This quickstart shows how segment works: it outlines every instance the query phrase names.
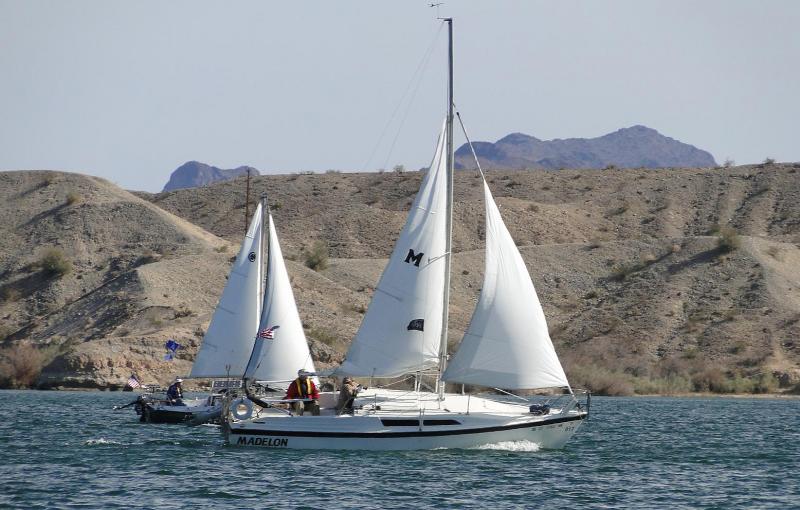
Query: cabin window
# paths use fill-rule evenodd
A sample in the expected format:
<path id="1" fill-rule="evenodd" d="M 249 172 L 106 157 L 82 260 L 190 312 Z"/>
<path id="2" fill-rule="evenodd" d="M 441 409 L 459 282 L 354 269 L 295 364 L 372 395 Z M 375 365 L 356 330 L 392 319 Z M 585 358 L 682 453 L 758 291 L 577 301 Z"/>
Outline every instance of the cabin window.
<path id="1" fill-rule="evenodd" d="M 451 419 L 427 419 L 422 423 L 426 426 L 433 426 L 454 425 L 460 425 L 459 421 Z"/>
<path id="2" fill-rule="evenodd" d="M 419 427 L 419 420 L 413 419 L 381 419 L 382 424 L 385 426 L 408 426 Z"/>

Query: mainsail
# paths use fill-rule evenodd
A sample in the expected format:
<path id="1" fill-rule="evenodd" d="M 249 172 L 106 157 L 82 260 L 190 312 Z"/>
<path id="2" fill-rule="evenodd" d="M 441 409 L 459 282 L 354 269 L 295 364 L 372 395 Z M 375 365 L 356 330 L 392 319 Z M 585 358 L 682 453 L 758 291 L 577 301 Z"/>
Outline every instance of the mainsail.
<path id="1" fill-rule="evenodd" d="M 442 377 L 445 381 L 508 389 L 531 389 L 570 386 L 550 339 L 544 313 L 524 262 L 505 225 L 484 179 L 484 191 L 486 206 L 486 243 L 484 280 L 480 296 L 468 329 L 456 353 L 450 361 Z"/>
<path id="2" fill-rule="evenodd" d="M 252 350 L 258 324 L 261 303 L 260 284 L 262 277 L 262 208 L 259 203 L 233 266 L 219 302 L 215 310 L 203 340 L 202 346 L 193 365 L 190 377 L 203 378 L 241 377 L 244 373 L 247 362 Z"/>
<path id="3" fill-rule="evenodd" d="M 442 129 L 433 160 L 423 180 L 404 227 L 400 234 L 393 252 L 377 286 L 367 312 L 343 363 L 335 372 L 358 376 L 391 377 L 435 367 L 438 361 L 442 319 L 445 273 L 447 180 L 446 169 L 446 131 Z"/>
<path id="4" fill-rule="evenodd" d="M 269 214 L 269 250 L 267 272 L 267 283 L 264 295 L 262 312 L 254 347 L 244 377 L 251 380 L 272 381 L 289 381 L 295 378 L 299 369 L 304 369 L 311 372 L 315 371 L 287 272 L 272 217 Z"/>

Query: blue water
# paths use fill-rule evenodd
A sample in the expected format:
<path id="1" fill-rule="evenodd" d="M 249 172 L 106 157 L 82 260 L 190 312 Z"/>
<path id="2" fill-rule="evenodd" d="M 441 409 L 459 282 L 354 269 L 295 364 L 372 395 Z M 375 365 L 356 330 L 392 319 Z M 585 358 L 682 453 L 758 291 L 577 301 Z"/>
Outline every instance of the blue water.
<path id="1" fill-rule="evenodd" d="M 563 451 L 537 451 L 535 445 L 505 445 L 497 449 L 402 452 L 352 452 L 252 450 L 223 446 L 217 428 L 139 424 L 132 409 L 113 411 L 111 406 L 132 401 L 131 393 L 92 393 L 0 391 L 0 507 L 23 508 L 480 508 L 800 508 L 800 400 L 697 398 L 593 398 L 593 414 Z"/>

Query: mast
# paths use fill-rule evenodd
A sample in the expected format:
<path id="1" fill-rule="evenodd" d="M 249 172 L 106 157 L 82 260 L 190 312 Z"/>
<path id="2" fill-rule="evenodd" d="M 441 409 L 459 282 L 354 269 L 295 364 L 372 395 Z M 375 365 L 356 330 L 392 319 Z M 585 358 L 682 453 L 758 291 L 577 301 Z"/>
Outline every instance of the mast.
<path id="1" fill-rule="evenodd" d="M 245 209 L 244 216 L 245 234 L 247 231 L 250 219 L 249 216 L 249 209 L 250 187 L 250 168 L 247 169 L 246 186 Z"/>
<path id="2" fill-rule="evenodd" d="M 268 203 L 268 197 L 267 192 L 262 192 L 260 197 L 262 208 L 262 223 L 261 240 L 262 249 L 266 246 L 265 255 L 266 253 L 266 263 L 262 265 L 262 274 L 260 280 L 260 286 L 259 291 L 260 299 L 259 320 L 260 322 L 261 313 L 263 313 L 263 304 L 264 294 L 266 291 L 266 279 L 269 274 L 269 257 L 270 253 L 269 238 L 269 228 L 270 230 L 269 217 L 270 213 Z"/>
<path id="3" fill-rule="evenodd" d="M 259 278 L 259 299 L 258 304 L 259 308 L 258 312 L 259 324 L 263 310 L 263 301 L 266 290 L 266 277 L 269 273 L 269 243 L 268 245 L 269 235 L 265 235 L 265 231 L 269 230 L 268 215 L 268 196 L 266 192 L 262 192 L 260 196 L 260 201 L 262 208 L 262 218 L 261 241 L 262 252 L 266 251 L 266 262 L 261 264 Z M 248 397 L 250 397 L 249 390 L 249 383 L 246 374 L 243 374 L 243 386 Z M 245 366 L 245 372 L 250 364 L 255 353 L 255 345 Z M 256 335 L 256 339 L 258 338 L 259 328 L 257 328 Z M 266 242 L 266 250 L 264 249 Z"/>
<path id="4" fill-rule="evenodd" d="M 454 118 L 453 109 L 453 35 L 452 18 L 443 18 L 448 25 L 448 101 L 446 131 L 447 139 L 446 143 L 447 191 L 446 226 L 445 271 L 443 299 L 443 310 L 440 349 L 439 371 L 436 384 L 439 400 L 443 399 L 445 385 L 441 378 L 447 363 L 447 351 L 450 279 L 452 252 L 452 226 L 453 204 L 454 163 L 453 144 L 453 122 Z"/>

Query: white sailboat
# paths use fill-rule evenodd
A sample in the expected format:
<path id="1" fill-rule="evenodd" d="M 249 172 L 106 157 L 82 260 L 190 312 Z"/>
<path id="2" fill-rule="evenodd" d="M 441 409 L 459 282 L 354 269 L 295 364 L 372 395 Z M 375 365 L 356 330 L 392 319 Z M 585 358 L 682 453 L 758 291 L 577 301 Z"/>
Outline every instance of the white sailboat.
<path id="1" fill-rule="evenodd" d="M 240 383 L 253 348 L 262 306 L 263 256 L 263 207 L 260 203 L 255 211 L 231 270 L 222 294 L 213 314 L 188 378 L 205 379 L 214 379 L 214 389 L 231 388 L 230 382 Z M 136 408 L 141 417 L 141 421 L 155 423 L 197 423 L 217 419 L 221 412 L 221 396 L 213 393 L 206 397 L 195 399 L 184 399 L 184 405 L 174 405 L 165 399 L 146 394 L 141 396 Z"/>
<path id="2" fill-rule="evenodd" d="M 298 370 L 303 369 L 312 373 L 316 370 L 311 357 L 282 253 L 272 215 L 268 212 L 269 237 L 267 271 L 267 279 L 258 331 L 272 333 L 255 335 L 255 344 L 244 373 L 244 379 L 248 381 L 260 381 L 280 387 L 294 379 Z"/>
<path id="3" fill-rule="evenodd" d="M 442 448 L 465 448 L 510 441 L 530 441 L 544 448 L 561 448 L 588 415 L 588 403 L 584 407 L 571 389 L 549 337 L 544 314 L 524 262 L 504 223 L 484 179 L 486 210 L 486 266 L 482 291 L 466 335 L 448 367 L 446 354 L 453 180 L 452 19 L 446 19 L 450 33 L 448 116 L 438 141 L 436 152 L 360 328 L 336 374 L 378 378 L 415 374 L 415 389 L 408 391 L 374 388 L 357 396 L 354 414 L 337 414 L 332 405 L 334 394 L 322 394 L 320 416 L 296 415 L 280 409 L 267 409 L 256 418 L 236 420 L 226 411 L 222 430 L 227 444 L 271 448 L 398 450 Z M 514 401 L 444 392 L 445 382 L 468 384 L 508 390 L 559 388 L 566 392 L 547 405 L 532 405 L 528 400 Z M 434 391 L 421 391 L 420 375 L 435 373 L 437 384 Z"/>

